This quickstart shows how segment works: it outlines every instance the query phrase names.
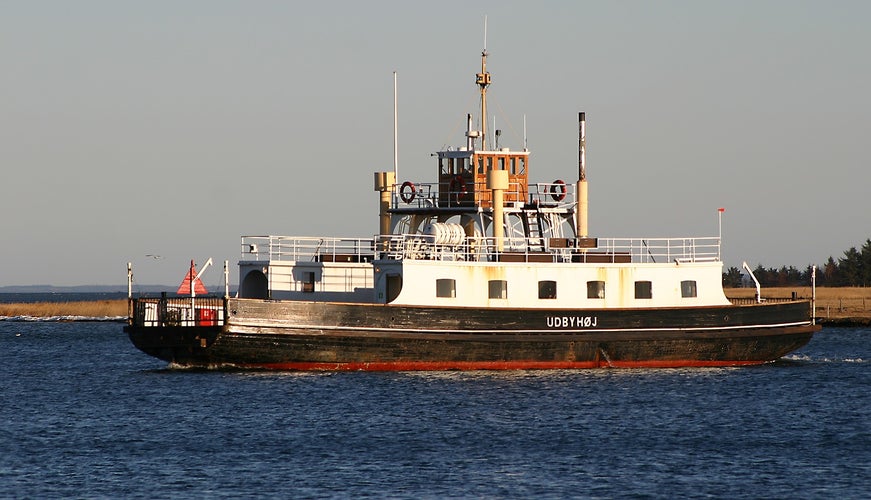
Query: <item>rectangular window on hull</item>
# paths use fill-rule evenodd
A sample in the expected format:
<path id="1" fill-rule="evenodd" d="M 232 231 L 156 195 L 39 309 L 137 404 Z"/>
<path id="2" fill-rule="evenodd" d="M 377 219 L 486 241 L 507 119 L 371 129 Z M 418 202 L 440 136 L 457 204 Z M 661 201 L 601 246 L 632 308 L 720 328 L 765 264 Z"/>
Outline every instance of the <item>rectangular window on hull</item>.
<path id="1" fill-rule="evenodd" d="M 489 299 L 507 299 L 507 281 L 501 280 L 491 280 L 488 282 L 489 288 Z"/>
<path id="2" fill-rule="evenodd" d="M 652 299 L 652 281 L 635 281 L 635 299 Z"/>
<path id="3" fill-rule="evenodd" d="M 455 280 L 453 279 L 436 279 L 436 296 L 443 298 L 456 298 Z"/>
<path id="4" fill-rule="evenodd" d="M 591 299 L 605 299 L 605 281 L 587 281 L 587 297 Z"/>
<path id="5" fill-rule="evenodd" d="M 688 298 L 697 297 L 697 286 L 695 280 L 685 280 L 681 282 L 681 296 L 684 298 Z"/>
<path id="6" fill-rule="evenodd" d="M 543 280 L 538 282 L 538 293 L 539 299 L 556 299 L 557 294 L 557 290 L 556 281 L 547 280 Z"/>

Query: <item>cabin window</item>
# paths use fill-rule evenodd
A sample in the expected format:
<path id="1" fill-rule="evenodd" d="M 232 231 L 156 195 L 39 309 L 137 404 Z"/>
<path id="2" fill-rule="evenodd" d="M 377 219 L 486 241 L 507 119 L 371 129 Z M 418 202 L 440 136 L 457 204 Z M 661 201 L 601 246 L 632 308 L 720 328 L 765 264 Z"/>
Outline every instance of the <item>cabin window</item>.
<path id="1" fill-rule="evenodd" d="M 483 162 L 483 158 L 479 156 L 474 156 L 473 160 L 476 164 L 476 169 L 479 174 L 483 174 L 484 172 L 483 167 L 484 163 Z"/>
<path id="2" fill-rule="evenodd" d="M 519 160 L 520 167 L 518 173 L 520 175 L 525 174 L 526 170 L 527 157 L 520 157 Z"/>
<path id="3" fill-rule="evenodd" d="M 697 297 L 697 285 L 695 280 L 685 280 L 681 282 L 681 296 L 684 298 L 688 298 Z"/>
<path id="4" fill-rule="evenodd" d="M 591 299 L 605 299 L 605 281 L 587 281 L 587 297 Z"/>
<path id="5" fill-rule="evenodd" d="M 510 174 L 512 175 L 516 175 L 517 173 L 517 158 L 515 157 L 511 157 L 510 160 Z"/>
<path id="6" fill-rule="evenodd" d="M 652 281 L 635 281 L 635 299 L 652 299 Z"/>
<path id="7" fill-rule="evenodd" d="M 463 172 L 467 172 L 467 165 L 466 158 L 458 158 L 457 160 L 457 164 L 458 172 L 463 173 Z"/>
<path id="8" fill-rule="evenodd" d="M 498 160 L 499 166 L 499 170 L 506 170 L 506 162 L 507 158 L 505 157 L 500 157 Z"/>
<path id="9" fill-rule="evenodd" d="M 491 280 L 488 282 L 489 290 L 489 299 L 507 299 L 507 281 L 503 280 Z"/>
<path id="10" fill-rule="evenodd" d="M 543 280 L 538 282 L 538 295 L 539 299 L 556 299 L 557 293 L 557 288 L 556 281 L 548 280 Z"/>
<path id="11" fill-rule="evenodd" d="M 455 279 L 436 279 L 436 296 L 443 298 L 455 298 L 456 296 Z"/>

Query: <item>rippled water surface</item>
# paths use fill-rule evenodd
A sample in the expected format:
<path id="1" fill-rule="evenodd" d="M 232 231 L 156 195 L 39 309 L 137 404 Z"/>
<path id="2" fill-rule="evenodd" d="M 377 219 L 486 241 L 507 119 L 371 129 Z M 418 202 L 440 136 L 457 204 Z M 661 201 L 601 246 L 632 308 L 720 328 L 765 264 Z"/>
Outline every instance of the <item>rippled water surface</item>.
<path id="1" fill-rule="evenodd" d="M 383 497 L 406 498 L 483 497 L 769 497 L 868 497 L 871 493 L 871 329 L 826 328 L 802 350 L 777 363 L 759 367 L 726 369 L 307 374 L 193 371 L 174 369 L 137 351 L 115 323 L 0 322 L 0 497 L 61 497 L 164 498 L 201 497 Z"/>

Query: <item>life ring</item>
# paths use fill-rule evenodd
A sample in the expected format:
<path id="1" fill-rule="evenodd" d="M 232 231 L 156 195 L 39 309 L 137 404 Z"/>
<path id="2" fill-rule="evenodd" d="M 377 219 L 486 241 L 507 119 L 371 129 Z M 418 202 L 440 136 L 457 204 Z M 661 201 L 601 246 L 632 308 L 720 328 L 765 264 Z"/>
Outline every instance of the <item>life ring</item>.
<path id="1" fill-rule="evenodd" d="M 449 186 L 449 192 L 452 198 L 455 202 L 459 203 L 461 195 L 467 193 L 466 184 L 464 178 L 459 174 L 451 179 Z"/>
<path id="2" fill-rule="evenodd" d="M 415 199 L 416 193 L 416 187 L 413 183 L 409 181 L 405 181 L 401 186 L 400 191 L 400 199 L 407 204 L 411 203 Z"/>
<path id="3" fill-rule="evenodd" d="M 564 181 L 559 179 L 554 181 L 550 188 L 550 195 L 553 200 L 558 202 L 563 201 L 566 197 L 567 193 L 567 189 L 566 185 Z"/>

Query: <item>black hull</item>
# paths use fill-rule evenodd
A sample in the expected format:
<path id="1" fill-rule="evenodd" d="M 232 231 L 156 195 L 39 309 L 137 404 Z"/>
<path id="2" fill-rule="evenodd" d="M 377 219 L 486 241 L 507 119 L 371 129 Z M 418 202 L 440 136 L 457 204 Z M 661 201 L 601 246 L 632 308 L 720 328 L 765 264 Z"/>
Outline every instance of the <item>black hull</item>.
<path id="1" fill-rule="evenodd" d="M 131 340 L 140 349 L 153 356 L 182 365 L 205 367 L 227 367 L 293 370 L 381 370 L 518 369 L 638 367 L 735 366 L 766 363 L 804 346 L 820 327 L 810 324 L 808 302 L 797 302 L 743 306 L 633 310 L 516 310 L 413 307 L 240 299 L 228 302 L 229 322 L 223 327 L 126 327 Z"/>

